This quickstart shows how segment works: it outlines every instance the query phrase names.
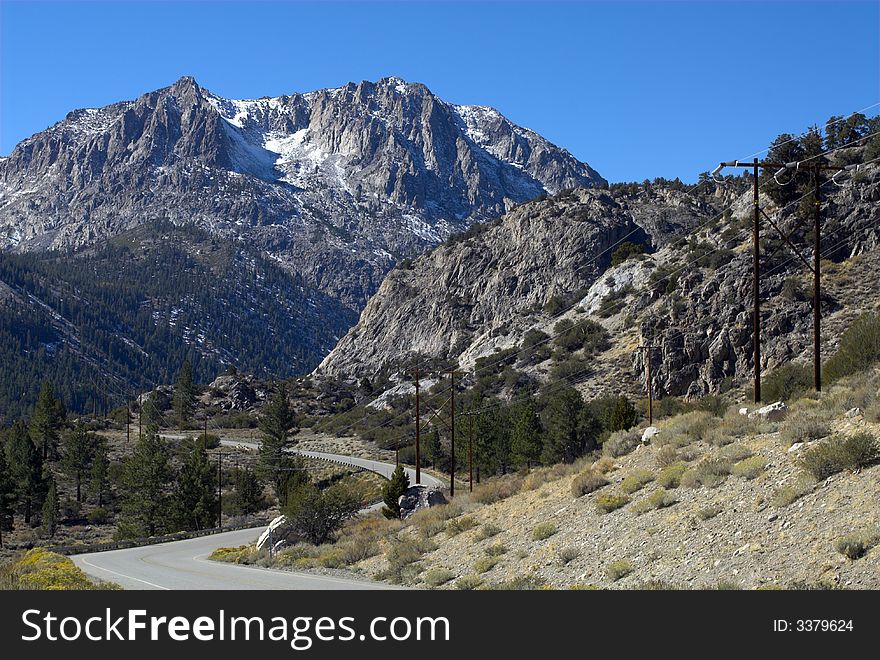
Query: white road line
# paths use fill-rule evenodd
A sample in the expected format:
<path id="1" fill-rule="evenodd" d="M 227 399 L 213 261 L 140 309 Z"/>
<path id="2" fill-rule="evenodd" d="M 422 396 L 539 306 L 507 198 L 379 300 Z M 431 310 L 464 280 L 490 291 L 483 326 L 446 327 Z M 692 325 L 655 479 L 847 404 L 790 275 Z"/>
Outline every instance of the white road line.
<path id="1" fill-rule="evenodd" d="M 118 572 L 93 564 L 84 558 L 80 558 L 80 561 L 84 564 L 91 567 L 117 576 L 122 578 L 134 580 L 161 590 L 172 590 L 169 588 L 144 580 Z"/>

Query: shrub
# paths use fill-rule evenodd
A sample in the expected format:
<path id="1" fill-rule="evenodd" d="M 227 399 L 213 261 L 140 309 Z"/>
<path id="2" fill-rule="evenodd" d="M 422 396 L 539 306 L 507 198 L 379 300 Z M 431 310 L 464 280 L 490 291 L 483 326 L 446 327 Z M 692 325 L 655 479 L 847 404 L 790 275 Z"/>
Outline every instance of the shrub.
<path id="1" fill-rule="evenodd" d="M 789 401 L 810 390 L 813 385 L 812 379 L 813 375 L 811 367 L 793 363 L 788 363 L 772 371 L 772 372 L 763 378 L 761 385 L 762 400 L 766 402 Z"/>
<path id="2" fill-rule="evenodd" d="M 117 585 L 110 583 L 95 583 L 67 557 L 41 548 L 34 548 L 3 566 L 0 587 L 7 590 L 88 590 L 119 589 Z"/>
<path id="3" fill-rule="evenodd" d="M 491 570 L 499 563 L 500 559 L 499 557 L 491 556 L 485 556 L 478 559 L 474 564 L 474 569 L 477 574 L 482 574 Z"/>
<path id="4" fill-rule="evenodd" d="M 770 501 L 771 506 L 781 508 L 789 505 L 812 490 L 816 482 L 815 478 L 811 475 L 805 473 L 801 473 L 793 479 L 791 483 L 777 488 L 771 496 Z"/>
<path id="5" fill-rule="evenodd" d="M 658 475 L 656 481 L 659 486 L 665 489 L 672 489 L 676 488 L 680 485 L 683 474 L 687 471 L 688 467 L 685 462 L 681 461 L 666 466 Z"/>
<path id="6" fill-rule="evenodd" d="M 540 541 L 545 540 L 556 534 L 558 530 L 554 522 L 547 521 L 547 522 L 540 523 L 533 529 L 533 539 Z"/>
<path id="7" fill-rule="evenodd" d="M 732 463 L 736 463 L 747 459 L 753 455 L 752 451 L 746 447 L 740 444 L 732 444 L 723 448 L 717 455 L 724 460 Z"/>
<path id="8" fill-rule="evenodd" d="M 87 516 L 88 522 L 93 525 L 104 525 L 109 519 L 109 513 L 106 508 L 98 507 L 89 512 Z"/>
<path id="9" fill-rule="evenodd" d="M 459 577 L 454 586 L 458 590 L 474 590 L 480 587 L 483 583 L 482 579 L 475 575 L 470 575 Z"/>
<path id="10" fill-rule="evenodd" d="M 825 365 L 824 372 L 827 378 L 832 381 L 868 368 L 880 360 L 880 316 L 873 314 L 864 314 L 850 324 L 841 336 L 838 349 Z"/>
<path id="11" fill-rule="evenodd" d="M 454 575 L 450 570 L 434 568 L 428 571 L 423 575 L 423 580 L 426 585 L 431 588 L 436 588 L 445 584 L 453 579 Z"/>
<path id="12" fill-rule="evenodd" d="M 722 510 L 722 506 L 715 504 L 709 505 L 698 510 L 697 515 L 700 519 L 704 521 L 709 520 L 717 516 Z"/>
<path id="13" fill-rule="evenodd" d="M 609 482 L 602 474 L 591 468 L 574 477 L 571 486 L 572 495 L 577 498 L 595 491 L 607 485 Z"/>
<path id="14" fill-rule="evenodd" d="M 490 523 L 481 527 L 475 535 L 475 540 L 478 541 L 486 540 L 486 539 L 494 537 L 502 531 L 500 528 Z"/>
<path id="15" fill-rule="evenodd" d="M 660 447 L 656 454 L 655 459 L 656 464 L 661 468 L 665 468 L 680 461 L 680 458 L 678 450 L 675 446 L 670 444 L 671 445 L 665 445 Z"/>
<path id="16" fill-rule="evenodd" d="M 704 435 L 704 441 L 709 444 L 718 447 L 723 447 L 735 442 L 736 437 L 725 428 L 722 426 L 709 429 Z"/>
<path id="17" fill-rule="evenodd" d="M 448 521 L 458 516 L 461 512 L 460 507 L 456 504 L 446 504 L 427 508 L 416 511 L 409 519 L 411 523 L 420 533 L 426 537 L 431 537 L 443 531 L 446 527 Z"/>
<path id="18" fill-rule="evenodd" d="M 424 554 L 437 548 L 426 539 L 417 537 L 395 538 L 385 547 L 385 556 L 388 563 L 388 570 L 384 577 L 386 577 L 394 582 L 404 582 L 408 575 L 407 569 L 418 562 Z"/>
<path id="19" fill-rule="evenodd" d="M 615 461 L 611 457 L 603 456 L 592 464 L 592 469 L 602 474 L 607 474 L 614 470 L 616 466 Z"/>
<path id="20" fill-rule="evenodd" d="M 645 253 L 643 247 L 628 241 L 623 241 L 613 252 L 611 258 L 611 266 L 614 267 L 619 265 L 631 258 Z"/>
<path id="21" fill-rule="evenodd" d="M 447 536 L 452 537 L 469 530 L 472 529 L 478 525 L 477 521 L 471 516 L 462 516 L 448 521 L 446 528 L 446 532 Z"/>
<path id="22" fill-rule="evenodd" d="M 634 566 L 630 561 L 623 559 L 612 562 L 606 568 L 606 573 L 610 580 L 615 582 L 630 574 L 634 571 Z"/>
<path id="23" fill-rule="evenodd" d="M 475 501 L 482 504 L 489 504 L 494 503 L 512 496 L 518 493 L 522 487 L 523 479 L 517 475 L 508 475 L 501 477 L 497 477 L 489 480 L 482 484 L 476 485 L 472 494 L 471 498 Z"/>
<path id="24" fill-rule="evenodd" d="M 681 435 L 687 436 L 691 441 L 698 441 L 703 439 L 706 432 L 717 424 L 717 420 L 711 413 L 704 411 L 693 411 L 675 417 L 667 423 L 664 427 L 663 433 L 670 435 L 670 436 Z"/>
<path id="25" fill-rule="evenodd" d="M 568 319 L 563 319 L 556 324 L 553 329 L 555 336 L 554 344 L 567 352 L 572 352 L 582 349 L 588 354 L 605 350 L 609 347 L 608 334 L 603 325 L 591 320 L 585 320 L 575 323 Z"/>
<path id="26" fill-rule="evenodd" d="M 652 510 L 668 507 L 676 503 L 675 497 L 663 489 L 659 489 L 650 495 L 640 501 L 635 503 L 631 508 L 635 513 L 640 515 Z"/>
<path id="27" fill-rule="evenodd" d="M 525 590 L 533 590 L 546 589 L 549 585 L 539 577 L 534 575 L 521 575 L 502 582 L 492 584 L 490 588 L 493 590 L 514 590 L 518 591 Z"/>
<path id="28" fill-rule="evenodd" d="M 487 556 L 498 557 L 502 556 L 508 552 L 508 548 L 502 543 L 498 543 L 491 545 L 484 548 L 484 552 Z"/>
<path id="29" fill-rule="evenodd" d="M 831 429 L 828 423 L 812 415 L 793 415 L 786 420 L 783 424 L 780 433 L 780 437 L 784 442 L 786 446 L 790 446 L 796 443 L 801 443 L 813 441 L 826 437 L 831 433 Z"/>
<path id="30" fill-rule="evenodd" d="M 607 514 L 612 512 L 626 505 L 630 500 L 627 495 L 620 493 L 615 493 L 605 492 L 599 494 L 596 498 L 595 503 L 600 512 Z"/>
<path id="31" fill-rule="evenodd" d="M 799 465 L 816 479 L 821 481 L 842 470 L 854 470 L 866 467 L 876 462 L 880 456 L 880 446 L 873 436 L 867 433 L 860 433 L 855 435 L 843 438 L 835 437 L 814 445 L 803 452 L 799 461 Z"/>
<path id="32" fill-rule="evenodd" d="M 573 547 L 563 547 L 557 553 L 557 557 L 561 565 L 566 565 L 581 555 L 580 549 Z"/>
<path id="33" fill-rule="evenodd" d="M 730 462 L 719 457 L 703 459 L 695 466 L 683 474 L 680 482 L 682 486 L 690 487 L 694 488 L 702 486 L 709 487 L 715 487 L 722 483 L 726 477 L 731 472 L 732 466 Z"/>
<path id="34" fill-rule="evenodd" d="M 620 486 L 621 490 L 627 494 L 632 494 L 639 490 L 649 483 L 654 479 L 654 474 L 648 470 L 642 469 L 634 469 L 624 479 Z"/>
<path id="35" fill-rule="evenodd" d="M 732 475 L 744 478 L 748 480 L 754 479 L 764 472 L 766 465 L 766 458 L 756 455 L 741 461 L 735 464 L 732 469 Z"/>
<path id="36" fill-rule="evenodd" d="M 853 561 L 862 557 L 880 541 L 880 536 L 875 532 L 862 532 L 852 534 L 839 538 L 835 543 L 835 547 L 836 551 Z"/>
<path id="37" fill-rule="evenodd" d="M 606 454 L 612 457 L 619 457 L 628 454 L 640 445 L 642 434 L 636 430 L 618 430 L 610 435 L 603 444 L 603 449 Z"/>

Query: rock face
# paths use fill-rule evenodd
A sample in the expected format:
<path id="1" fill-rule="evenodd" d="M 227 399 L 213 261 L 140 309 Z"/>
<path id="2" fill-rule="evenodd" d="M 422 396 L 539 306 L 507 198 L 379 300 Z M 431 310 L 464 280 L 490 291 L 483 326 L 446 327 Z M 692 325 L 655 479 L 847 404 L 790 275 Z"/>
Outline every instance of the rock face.
<path id="1" fill-rule="evenodd" d="M 421 484 L 417 484 L 409 487 L 397 501 L 401 509 L 401 518 L 406 519 L 417 511 L 423 509 L 438 505 L 446 504 L 447 500 L 439 490 Z"/>
<path id="2" fill-rule="evenodd" d="M 358 311 L 396 260 L 416 254 L 476 220 L 497 216 L 512 206 L 548 191 L 606 183 L 594 170 L 533 132 L 513 124 L 491 108 L 448 104 L 422 85 L 389 78 L 307 93 L 252 100 L 232 100 L 216 96 L 186 76 L 171 86 L 102 108 L 72 111 L 63 121 L 19 143 L 8 158 L 0 159 L 0 249 L 21 251 L 76 247 L 104 239 L 143 223 L 159 219 L 206 228 L 215 234 L 247 242 L 305 278 L 307 283 Z"/>
<path id="3" fill-rule="evenodd" d="M 256 543 L 256 547 L 259 551 L 265 549 L 273 552 L 292 544 L 297 540 L 289 526 L 286 516 L 281 515 L 272 520 L 267 527 L 261 534 Z"/>
<path id="4" fill-rule="evenodd" d="M 553 299 L 590 286 L 609 261 L 608 248 L 625 237 L 640 243 L 649 240 L 625 207 L 603 191 L 579 189 L 558 197 L 524 204 L 470 237 L 452 241 L 391 272 L 363 311 L 359 321 L 320 365 L 317 373 L 337 375 L 372 375 L 383 365 L 417 354 L 445 358 L 473 357 L 495 339 L 522 333 L 529 314 Z"/>

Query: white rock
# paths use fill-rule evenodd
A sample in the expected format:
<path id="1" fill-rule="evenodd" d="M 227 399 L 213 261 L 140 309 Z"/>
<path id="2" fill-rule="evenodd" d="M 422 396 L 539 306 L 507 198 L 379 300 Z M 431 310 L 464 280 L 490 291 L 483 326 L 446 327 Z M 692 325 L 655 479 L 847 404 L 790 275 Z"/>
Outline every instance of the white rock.
<path id="1" fill-rule="evenodd" d="M 273 541 L 277 541 L 278 533 L 278 529 L 284 525 L 287 521 L 286 516 L 281 515 L 271 521 L 264 532 L 260 536 L 256 545 L 257 549 L 264 549 L 269 541 L 270 535 L 273 537 Z M 273 546 L 278 544 L 273 542 Z"/>
<path id="2" fill-rule="evenodd" d="M 739 414 L 744 416 L 748 416 L 749 412 L 747 407 L 741 407 L 739 410 Z"/>
<path id="3" fill-rule="evenodd" d="M 649 443 L 653 437 L 660 433 L 661 433 L 661 429 L 654 426 L 649 426 L 644 430 L 642 435 L 641 442 L 645 444 Z"/>
<path id="4" fill-rule="evenodd" d="M 797 451 L 802 447 L 804 443 L 802 442 L 797 442 L 793 444 L 792 444 L 786 452 L 791 453 Z"/>
<path id="5" fill-rule="evenodd" d="M 760 418 L 765 421 L 773 422 L 780 421 L 784 418 L 787 412 L 787 405 L 783 402 L 779 401 L 758 409 L 748 414 L 748 418 Z"/>
<path id="6" fill-rule="evenodd" d="M 846 412 L 844 415 L 845 417 L 850 419 L 862 416 L 862 410 L 858 407 L 854 407 Z"/>

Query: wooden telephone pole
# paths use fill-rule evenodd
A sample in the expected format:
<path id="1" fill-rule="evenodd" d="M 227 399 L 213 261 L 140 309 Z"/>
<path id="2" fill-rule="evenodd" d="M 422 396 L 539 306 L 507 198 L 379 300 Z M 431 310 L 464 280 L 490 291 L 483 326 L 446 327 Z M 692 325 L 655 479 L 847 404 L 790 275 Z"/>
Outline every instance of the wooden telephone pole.
<path id="1" fill-rule="evenodd" d="M 839 167 L 804 161 L 787 163 L 759 161 L 756 157 L 750 164 L 737 161 L 723 162 L 713 172 L 714 177 L 725 167 L 752 168 L 753 184 L 753 218 L 752 235 L 753 275 L 753 331 L 754 397 L 755 403 L 761 402 L 760 296 L 760 233 L 761 215 L 779 234 L 783 242 L 768 256 L 772 256 L 786 244 L 813 274 L 813 343 L 814 387 L 817 392 L 821 390 L 821 252 L 821 175 L 824 170 L 840 172 L 855 166 Z M 788 170 L 812 172 L 815 193 L 813 220 L 813 259 L 811 264 L 790 239 L 802 225 L 805 219 L 799 220 L 791 231 L 785 232 L 760 208 L 758 179 L 759 169 L 775 168 L 774 180 Z"/>
<path id="2" fill-rule="evenodd" d="M 448 372 L 451 380 L 451 388 L 450 409 L 451 413 L 450 426 L 450 498 L 453 498 L 455 494 L 455 369 L 452 369 Z"/>
<path id="3" fill-rule="evenodd" d="M 415 418 L 416 425 L 415 434 L 415 478 L 416 484 L 421 484 L 420 448 L 420 387 L 419 370 L 417 366 L 415 368 Z"/>

